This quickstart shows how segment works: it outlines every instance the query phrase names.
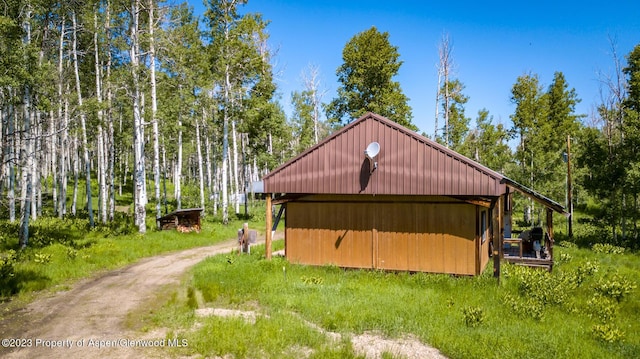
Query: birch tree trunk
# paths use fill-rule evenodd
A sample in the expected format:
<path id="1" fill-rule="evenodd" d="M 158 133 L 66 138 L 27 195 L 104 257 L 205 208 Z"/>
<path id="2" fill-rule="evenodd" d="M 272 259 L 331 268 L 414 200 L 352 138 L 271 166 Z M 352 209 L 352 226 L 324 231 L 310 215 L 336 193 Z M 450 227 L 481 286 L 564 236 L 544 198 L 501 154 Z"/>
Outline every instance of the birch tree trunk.
<path id="1" fill-rule="evenodd" d="M 151 111 L 153 131 L 153 137 L 154 159 L 153 165 L 154 171 L 154 185 L 156 204 L 156 218 L 161 218 L 160 188 L 160 164 L 159 141 L 159 128 L 157 116 L 157 105 L 156 82 L 156 74 L 155 70 L 156 66 L 155 45 L 154 30 L 155 26 L 154 21 L 154 0 L 149 0 L 149 57 L 150 65 L 151 107 Z"/>
<path id="2" fill-rule="evenodd" d="M 223 119 L 223 135 L 222 158 L 222 220 L 223 224 L 227 225 L 229 220 L 228 205 L 228 166 L 227 162 L 229 146 L 228 140 L 229 124 L 229 112 L 228 108 L 230 104 L 229 98 L 230 96 L 229 92 L 231 84 L 230 83 L 230 67 L 227 63 L 225 67 L 225 74 L 224 97 L 225 101 Z"/>
<path id="3" fill-rule="evenodd" d="M 10 159 L 9 164 L 9 178 L 8 191 L 7 195 L 9 203 L 9 219 L 11 223 L 15 222 L 16 218 L 15 211 L 15 182 L 16 177 L 15 170 L 15 130 L 16 116 L 15 110 L 9 115 L 8 122 L 8 132 L 11 136 L 9 146 L 8 155 Z"/>
<path id="4" fill-rule="evenodd" d="M 181 182 L 182 176 L 183 156 L 183 152 L 182 119 L 181 114 L 178 114 L 178 147 L 177 162 L 175 170 L 174 180 L 175 184 L 175 190 L 174 195 L 176 199 L 177 205 L 177 209 L 181 209 Z"/>
<path id="5" fill-rule="evenodd" d="M 114 130 L 112 106 L 113 101 L 113 97 L 111 79 L 112 51 L 107 51 L 107 62 L 105 66 L 106 70 L 105 78 L 106 86 L 106 90 L 107 112 L 106 117 L 108 128 L 105 138 L 105 146 L 108 157 L 108 162 L 107 171 L 109 199 L 108 210 L 108 220 L 113 221 L 115 217 L 115 150 Z M 111 36 L 111 1 L 107 0 L 105 6 L 105 30 L 106 48 L 110 49 L 112 45 Z"/>
<path id="6" fill-rule="evenodd" d="M 58 207 L 58 195 L 57 191 L 59 186 L 58 167 L 58 138 L 56 120 L 53 110 L 50 110 L 50 128 L 52 132 L 52 135 L 49 140 L 50 155 L 53 181 L 52 182 L 52 204 L 53 210 L 54 215 L 57 215 Z M 57 116 L 57 120 L 61 122 L 61 116 Z"/>
<path id="7" fill-rule="evenodd" d="M 32 195 L 31 202 L 31 219 L 36 221 L 40 213 L 39 208 L 41 198 L 40 193 L 41 193 L 39 163 L 41 163 L 36 156 L 36 154 L 41 154 L 40 142 L 41 140 L 40 112 L 32 109 L 31 116 L 36 118 L 36 121 L 31 121 L 31 133 L 29 134 L 32 145 L 31 153 L 28 155 L 30 161 L 32 178 L 31 176 Z"/>
<path id="8" fill-rule="evenodd" d="M 21 220 L 21 225 L 19 237 L 19 243 L 21 248 L 25 248 L 28 244 L 29 238 L 29 227 L 30 217 L 32 210 L 31 206 L 32 200 L 32 187 L 33 183 L 32 178 L 33 162 L 33 158 L 31 122 L 31 99 L 30 90 L 27 85 L 24 90 L 23 121 L 24 125 L 23 130 L 25 134 L 23 156 L 27 163 L 22 167 L 23 175 L 23 204 L 21 208 L 22 215 Z"/>
<path id="9" fill-rule="evenodd" d="M 98 121 L 97 134 L 98 146 L 97 150 L 98 160 L 98 173 L 99 195 L 99 209 L 100 219 L 103 224 L 107 224 L 107 205 L 108 201 L 107 178 L 107 168 L 108 164 L 107 160 L 106 149 L 105 136 L 102 125 L 104 118 L 104 112 L 102 109 L 103 98 L 102 93 L 102 74 L 99 56 L 98 29 L 98 11 L 94 11 L 94 39 L 95 68 L 96 94 L 98 105 Z"/>
<path id="10" fill-rule="evenodd" d="M 166 150 L 164 137 L 163 135 L 162 142 L 162 157 L 163 179 L 163 200 L 165 215 L 168 213 L 167 202 L 167 190 L 166 185 L 167 173 L 166 154 Z"/>
<path id="11" fill-rule="evenodd" d="M 449 35 L 445 33 L 442 37 L 441 42 L 438 49 L 439 55 L 438 80 L 438 87 L 437 92 L 443 100 L 444 130 L 443 128 L 444 142 L 448 148 L 449 145 L 449 109 L 450 105 L 449 82 L 449 78 L 451 74 L 453 65 L 451 56 L 452 52 L 452 47 Z M 437 117 L 438 105 L 438 95 L 436 98 L 436 115 Z M 444 88 L 442 90 L 440 81 L 443 81 Z M 436 120 L 436 135 L 437 133 L 437 118 Z"/>
<path id="12" fill-rule="evenodd" d="M 312 118 L 314 126 L 314 144 L 318 143 L 320 135 L 319 133 L 320 111 L 322 103 L 322 99 L 324 92 L 320 92 L 320 88 L 319 71 L 318 67 L 314 65 L 310 65 L 308 69 L 308 74 L 303 74 L 303 79 L 306 90 L 311 94 L 310 98 L 312 103 Z M 263 61 L 268 61 L 263 54 Z"/>
<path id="13" fill-rule="evenodd" d="M 139 86 L 139 41 L 138 37 L 139 33 L 138 13 L 139 7 L 139 0 L 132 0 L 131 13 L 132 19 L 130 33 L 131 44 L 130 45 L 130 55 L 133 90 L 133 106 L 134 128 L 133 140 L 134 152 L 134 163 L 135 221 L 140 233 L 146 233 L 146 208 L 147 198 L 145 182 L 144 134 L 144 130 L 140 106 L 141 96 Z"/>
<path id="14" fill-rule="evenodd" d="M 73 144 L 73 161 L 74 183 L 73 193 L 72 206 L 72 215 L 76 217 L 77 211 L 77 201 L 78 193 L 79 171 L 78 145 L 77 131 L 72 140 Z"/>
<path id="15" fill-rule="evenodd" d="M 201 144 L 200 127 L 198 119 L 196 119 L 196 144 L 198 163 L 199 184 L 200 194 L 200 205 L 204 213 L 205 205 L 204 181 L 203 160 L 202 155 Z M 204 120 L 205 112 L 203 108 L 203 122 Z"/>
<path id="16" fill-rule="evenodd" d="M 86 122 L 86 115 L 82 108 L 83 104 L 79 74 L 77 52 L 77 28 L 76 13 L 72 12 L 73 30 L 73 51 L 74 69 L 78 102 L 80 114 L 83 155 L 85 170 L 87 209 L 89 217 L 89 223 L 90 227 L 94 227 L 94 222 L 92 205 L 91 184 L 91 172 L 87 137 Z"/>
<path id="17" fill-rule="evenodd" d="M 21 208 L 21 225 L 19 235 L 19 244 L 22 249 L 27 246 L 29 238 L 29 224 L 31 208 L 30 204 L 32 187 L 32 165 L 31 160 L 32 156 L 31 141 L 31 98 L 30 89 L 27 84 L 24 88 L 23 97 L 23 130 L 26 138 L 23 149 L 23 160 L 26 156 L 26 164 L 23 168 L 23 200 Z M 30 45 L 31 41 L 31 28 L 30 24 L 31 14 L 31 9 L 27 8 L 23 26 L 25 33 L 23 43 L 26 47 Z"/>
<path id="18" fill-rule="evenodd" d="M 234 190 L 233 194 L 235 211 L 236 214 L 239 214 L 240 210 L 240 202 L 239 198 L 240 190 L 238 176 L 239 178 L 238 155 L 237 137 L 236 128 L 236 121 L 232 119 L 232 129 L 233 151 L 233 170 L 232 174 L 234 186 Z"/>
<path id="19" fill-rule="evenodd" d="M 62 118 L 62 124 L 63 128 L 60 135 L 60 143 L 61 147 L 60 152 L 60 186 L 58 206 L 59 206 L 58 215 L 61 219 L 66 215 L 67 207 L 67 188 L 68 178 L 69 160 L 70 154 L 68 140 L 68 102 L 65 98 L 63 102 L 63 109 L 61 114 Z M 62 63 L 59 64 L 60 78 L 61 83 L 59 87 L 60 95 L 62 92 Z"/>
<path id="20" fill-rule="evenodd" d="M 209 137 L 209 131 L 207 131 L 208 127 L 205 122 L 204 127 L 205 150 L 206 172 L 207 176 L 206 183 L 207 190 L 209 194 L 213 193 L 212 180 L 212 170 L 211 165 L 212 167 L 211 154 L 211 145 Z"/>

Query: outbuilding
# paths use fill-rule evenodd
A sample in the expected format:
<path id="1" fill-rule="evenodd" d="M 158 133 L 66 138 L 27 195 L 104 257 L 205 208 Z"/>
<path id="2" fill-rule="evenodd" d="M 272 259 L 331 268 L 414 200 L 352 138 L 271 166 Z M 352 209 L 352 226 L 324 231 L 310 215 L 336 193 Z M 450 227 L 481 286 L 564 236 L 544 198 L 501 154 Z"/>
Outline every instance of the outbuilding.
<path id="1" fill-rule="evenodd" d="M 191 208 L 187 209 L 178 209 L 157 219 L 157 227 L 162 230 L 175 229 L 180 232 L 192 232 L 190 231 L 200 232 L 201 228 L 201 215 L 204 209 L 202 208 Z"/>
<path id="2" fill-rule="evenodd" d="M 477 275 L 483 271 L 493 253 L 502 255 L 505 221 L 510 219 L 510 189 L 521 192 L 547 207 L 550 247 L 553 241 L 553 231 L 550 222 L 552 211 L 563 212 L 562 206 L 484 166 L 379 115 L 368 113 L 271 172 L 263 178 L 267 202 L 267 228 L 271 228 L 271 204 L 282 204 L 285 208 L 285 256 L 293 263 L 316 265 L 336 265 L 341 267 Z M 271 230 L 267 230 L 267 253 L 270 253 Z"/>

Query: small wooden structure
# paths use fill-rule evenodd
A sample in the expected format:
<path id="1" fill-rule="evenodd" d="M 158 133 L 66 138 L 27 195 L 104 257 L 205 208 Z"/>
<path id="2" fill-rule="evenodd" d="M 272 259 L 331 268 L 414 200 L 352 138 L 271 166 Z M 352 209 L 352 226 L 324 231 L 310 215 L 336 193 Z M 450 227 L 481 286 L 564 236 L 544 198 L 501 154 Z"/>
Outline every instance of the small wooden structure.
<path id="1" fill-rule="evenodd" d="M 273 171 L 263 178 L 267 202 L 267 258 L 270 252 L 272 204 L 285 205 L 285 255 L 291 262 L 316 265 L 334 264 L 343 267 L 446 273 L 460 275 L 479 275 L 490 261 L 490 257 L 501 258 L 505 223 L 510 223 L 510 191 L 516 190 L 544 205 L 550 213 L 563 210 L 562 206 L 490 169 L 379 115 L 368 113 Z M 377 148 L 373 161 L 367 151 L 374 142 Z M 552 228 L 546 232 L 553 238 Z M 495 271 L 499 275 L 499 259 Z"/>
<path id="2" fill-rule="evenodd" d="M 157 219 L 157 227 L 162 230 L 173 229 L 184 233 L 193 231 L 198 232 L 201 230 L 201 214 L 203 210 L 202 208 L 192 208 L 188 209 L 183 209 L 177 210 Z"/>

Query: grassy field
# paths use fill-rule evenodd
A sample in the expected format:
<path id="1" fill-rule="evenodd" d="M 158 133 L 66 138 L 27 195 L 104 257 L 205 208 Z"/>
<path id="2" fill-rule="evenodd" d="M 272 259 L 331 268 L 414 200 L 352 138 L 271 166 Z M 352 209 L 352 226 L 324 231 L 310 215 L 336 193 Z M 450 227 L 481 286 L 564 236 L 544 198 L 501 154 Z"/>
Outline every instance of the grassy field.
<path id="1" fill-rule="evenodd" d="M 213 244 L 225 240 L 235 238 L 238 229 L 242 227 L 243 222 L 249 221 L 252 228 L 264 232 L 264 209 L 261 214 L 249 219 L 234 217 L 227 226 L 221 224 L 218 218 L 207 217 L 203 220 L 201 233 L 180 233 L 176 231 L 158 231 L 152 217 L 147 220 L 148 232 L 144 235 L 138 234 L 129 217 L 124 214 L 119 214 L 120 218 L 109 225 L 99 225 L 89 230 L 88 220 L 71 218 L 63 219 L 44 217 L 30 223 L 30 245 L 24 250 L 16 250 L 18 243 L 17 234 L 19 223 L 0 222 L 0 300 L 15 299 L 29 299 L 34 292 L 50 288 L 63 289 L 78 279 L 88 277 L 102 271 L 122 267 L 143 258 L 166 252 Z"/>
<path id="2" fill-rule="evenodd" d="M 512 357 L 535 358 L 640 358 L 640 294 L 640 254 L 608 244 L 594 244 L 606 237 L 606 229 L 577 215 L 576 244 L 563 242 L 555 247 L 556 264 L 553 273 L 503 265 L 503 278 L 499 284 L 491 275 L 491 268 L 483 275 L 475 278 L 419 273 L 415 274 L 340 269 L 336 267 L 312 267 L 292 264 L 281 258 L 266 261 L 261 246 L 254 247 L 251 255 L 220 255 L 200 263 L 186 276 L 182 286 L 164 291 L 151 309 L 132 315 L 128 323 L 135 331 L 166 331 L 166 337 L 186 339 L 190 346 L 172 351 L 176 356 L 191 355 L 204 357 L 231 355 L 237 358 L 355 358 L 361 356 L 353 347 L 356 336 L 370 332 L 385 338 L 415 338 L 438 349 L 449 358 L 499 358 Z M 0 300 L 30 301 L 42 290 L 65 290 L 77 280 L 132 263 L 141 258 L 165 252 L 212 244 L 235 237 L 237 231 L 247 219 L 235 217 L 227 227 L 210 215 L 205 218 L 201 233 L 180 234 L 174 231 L 156 231 L 152 218 L 148 222 L 148 234 L 138 235 L 129 215 L 122 214 L 113 224 L 89 229 L 87 219 L 56 219 L 43 217 L 30 224 L 31 240 L 27 250 L 17 251 L 17 223 L 0 222 Z M 254 322 L 237 317 L 197 317 L 196 309 L 219 308 L 241 310 L 256 316 Z M 250 227 L 263 231 L 265 211 L 260 204 L 251 210 Z M 564 239 L 561 222 L 556 225 L 558 240 Z M 275 242 L 275 249 L 282 248 L 283 242 Z M 397 357 L 386 352 L 384 358 Z"/>
<path id="3" fill-rule="evenodd" d="M 389 338 L 413 336 L 437 348 L 446 356 L 452 358 L 629 358 L 640 356 L 640 298 L 636 289 L 640 279 L 640 255 L 617 252 L 621 249 L 611 246 L 597 247 L 598 252 L 567 245 L 557 247 L 558 264 L 552 273 L 515 266 L 505 266 L 500 284 L 492 277 L 490 270 L 476 278 L 429 274 L 396 273 L 294 265 L 281 258 L 266 261 L 259 249 L 246 256 L 219 256 L 208 259 L 196 266 L 182 288 L 175 291 L 165 305 L 146 318 L 146 328 L 170 327 L 167 337 L 186 339 L 190 347 L 177 350 L 176 355 L 222 356 L 228 354 L 238 358 L 297 358 L 303 356 L 314 358 L 358 358 L 348 338 L 362 333 L 373 332 Z M 196 317 L 193 310 L 204 307 L 235 309 L 257 313 L 255 324 L 237 317 Z M 336 343 L 312 325 L 341 334 L 343 339 Z"/>

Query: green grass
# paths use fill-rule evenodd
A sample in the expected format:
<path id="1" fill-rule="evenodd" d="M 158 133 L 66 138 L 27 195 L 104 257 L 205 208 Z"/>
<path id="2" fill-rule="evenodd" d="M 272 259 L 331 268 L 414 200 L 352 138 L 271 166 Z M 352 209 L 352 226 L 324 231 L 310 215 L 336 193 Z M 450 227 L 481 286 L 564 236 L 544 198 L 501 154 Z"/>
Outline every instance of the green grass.
<path id="1" fill-rule="evenodd" d="M 19 223 L 0 222 L 0 300 L 15 298 L 27 299 L 33 292 L 54 287 L 65 288 L 75 280 L 93 275 L 98 272 L 123 267 L 140 259 L 166 252 L 213 244 L 225 240 L 235 238 L 242 223 L 248 221 L 251 228 L 264 232 L 264 210 L 260 211 L 260 207 L 255 207 L 256 214 L 253 218 L 247 219 L 234 217 L 227 226 L 221 224 L 219 218 L 205 217 L 200 233 L 180 233 L 174 230 L 162 231 L 155 230 L 155 221 L 153 217 L 147 217 L 147 233 L 143 235 L 137 233 L 130 217 L 120 213 L 117 220 L 107 225 L 97 225 L 94 229 L 89 228 L 87 219 L 70 218 L 61 220 L 57 218 L 43 217 L 31 222 L 29 246 L 25 249 L 16 251 L 18 247 L 17 231 Z"/>
<path id="2" fill-rule="evenodd" d="M 299 348 L 305 348 L 311 357 L 356 357 L 349 343 L 349 336 L 374 331 L 392 338 L 410 334 L 437 348 L 450 358 L 499 358 L 512 357 L 535 358 L 627 358 L 640 356 L 640 300 L 637 285 L 640 281 L 640 256 L 636 254 L 599 254 L 587 249 L 558 247 L 556 254 L 564 258 L 551 274 L 543 271 L 506 265 L 499 286 L 488 269 L 484 275 L 475 278 L 419 273 L 413 274 L 294 265 L 279 257 L 267 262 L 259 250 L 254 250 L 250 256 L 216 256 L 197 265 L 179 293 L 149 319 L 153 325 L 172 328 L 168 337 L 186 338 L 190 346 L 174 351 L 175 355 L 189 355 L 280 358 L 301 356 Z M 195 318 L 193 309 L 203 302 L 205 306 L 256 311 L 261 314 L 254 325 L 237 318 Z M 336 344 L 306 323 L 314 323 L 326 330 L 343 334 L 344 340 Z"/>

